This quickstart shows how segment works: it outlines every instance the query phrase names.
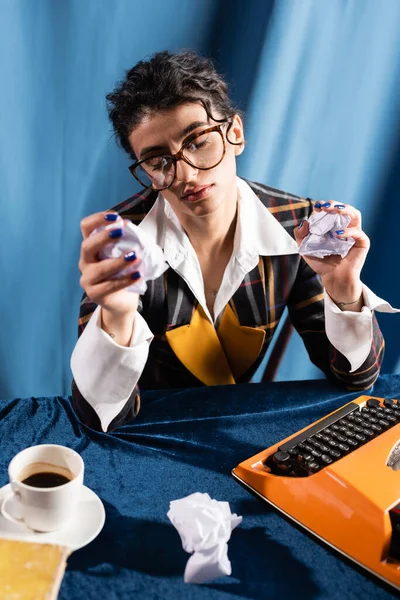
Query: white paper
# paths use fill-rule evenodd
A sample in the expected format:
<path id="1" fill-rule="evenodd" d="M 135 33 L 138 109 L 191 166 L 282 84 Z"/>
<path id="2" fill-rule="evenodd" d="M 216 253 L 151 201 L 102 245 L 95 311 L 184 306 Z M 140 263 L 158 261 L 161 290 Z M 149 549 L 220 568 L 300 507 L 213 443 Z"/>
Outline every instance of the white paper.
<path id="1" fill-rule="evenodd" d="M 125 289 L 128 291 L 137 293 L 141 295 L 145 293 L 147 286 L 146 281 L 155 279 L 164 273 L 168 268 L 162 248 L 156 244 L 152 238 L 144 231 L 129 221 L 124 221 L 120 216 L 113 224 L 97 228 L 90 234 L 93 235 L 105 229 L 111 230 L 112 229 L 123 228 L 125 234 L 118 241 L 107 244 L 99 254 L 100 261 L 107 258 L 118 258 L 127 253 L 132 251 L 136 251 L 137 259 L 131 263 L 127 262 L 127 266 L 112 278 L 120 278 L 136 271 L 140 271 L 141 278 Z"/>
<path id="2" fill-rule="evenodd" d="M 228 547 L 227 543 L 230 539 L 232 530 L 242 522 L 242 517 L 231 513 L 229 503 L 211 499 L 208 494 L 196 492 L 184 498 L 170 502 L 170 511 L 166 514 L 177 530 L 181 539 L 183 548 L 186 552 L 193 553 L 189 559 L 185 568 L 184 579 L 185 583 L 206 583 L 218 577 L 231 574 L 231 564 L 228 557 Z"/>
<path id="3" fill-rule="evenodd" d="M 338 238 L 334 232 L 346 229 L 351 220 L 350 216 L 332 213 L 323 212 L 313 213 L 308 220 L 309 226 L 309 233 L 303 240 L 299 248 L 299 253 L 304 256 L 311 256 L 319 258 L 335 254 L 344 258 L 356 241 L 350 237 L 346 239 Z"/>

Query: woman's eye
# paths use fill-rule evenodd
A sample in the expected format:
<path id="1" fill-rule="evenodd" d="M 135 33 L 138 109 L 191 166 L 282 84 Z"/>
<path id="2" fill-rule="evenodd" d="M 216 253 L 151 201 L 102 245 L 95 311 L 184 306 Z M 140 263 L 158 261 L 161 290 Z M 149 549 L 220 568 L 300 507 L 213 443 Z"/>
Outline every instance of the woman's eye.
<path id="1" fill-rule="evenodd" d="M 155 170 L 159 170 L 165 168 L 169 165 L 170 159 L 167 158 L 169 157 L 159 157 L 151 159 L 150 158 L 147 162 L 146 160 L 148 166 L 152 169 Z"/>
<path id="2" fill-rule="evenodd" d="M 190 143 L 187 149 L 189 152 L 194 152 L 206 146 L 208 142 L 207 138 L 206 140 L 201 141 L 197 141 Z"/>

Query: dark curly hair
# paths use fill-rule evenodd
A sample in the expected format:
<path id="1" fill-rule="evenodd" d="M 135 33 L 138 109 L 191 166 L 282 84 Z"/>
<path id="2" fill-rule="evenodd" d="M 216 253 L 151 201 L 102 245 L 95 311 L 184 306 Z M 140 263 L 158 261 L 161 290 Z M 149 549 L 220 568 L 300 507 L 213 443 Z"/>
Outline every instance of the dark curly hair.
<path id="1" fill-rule="evenodd" d="M 126 72 L 126 79 L 119 83 L 112 93 L 107 95 L 107 110 L 116 135 L 122 148 L 135 160 L 136 158 L 133 152 L 128 139 L 134 128 L 147 116 L 156 111 L 165 109 L 188 102 L 200 102 L 204 107 L 209 118 L 217 122 L 225 121 L 237 114 L 241 114 L 239 110 L 234 107 L 228 95 L 228 85 L 217 72 L 211 60 L 201 56 L 192 51 L 173 53 L 163 51 L 153 55 L 150 60 L 138 62 L 133 68 Z M 222 117 L 213 116 L 213 111 Z"/>

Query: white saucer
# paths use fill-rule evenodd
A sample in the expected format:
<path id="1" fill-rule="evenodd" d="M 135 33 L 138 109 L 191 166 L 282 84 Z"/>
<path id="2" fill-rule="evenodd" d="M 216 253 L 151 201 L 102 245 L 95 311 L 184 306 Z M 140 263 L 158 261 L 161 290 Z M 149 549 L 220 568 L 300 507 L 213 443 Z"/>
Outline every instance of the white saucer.
<path id="1" fill-rule="evenodd" d="M 83 485 L 81 492 L 81 498 L 76 511 L 74 518 L 62 528 L 53 532 L 43 533 L 34 531 L 22 524 L 18 524 L 11 522 L 0 514 L 0 537 L 12 539 L 20 539 L 25 541 L 45 543 L 57 544 L 69 547 L 72 551 L 76 550 L 90 543 L 100 532 L 103 527 L 105 520 L 105 512 L 104 507 L 100 499 L 92 490 Z M 7 484 L 0 489 L 0 504 L 9 492 L 11 485 Z"/>

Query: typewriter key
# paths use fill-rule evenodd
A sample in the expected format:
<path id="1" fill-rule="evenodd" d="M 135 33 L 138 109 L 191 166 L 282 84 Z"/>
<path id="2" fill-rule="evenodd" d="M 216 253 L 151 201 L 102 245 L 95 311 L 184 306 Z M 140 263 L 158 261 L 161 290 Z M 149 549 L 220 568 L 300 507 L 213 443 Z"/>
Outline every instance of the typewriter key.
<path id="1" fill-rule="evenodd" d="M 298 460 L 303 463 L 304 462 L 308 462 L 312 460 L 313 458 L 312 453 L 306 453 L 302 455 L 300 455 L 298 456 Z"/>
<path id="2" fill-rule="evenodd" d="M 362 431 L 362 427 L 358 426 L 355 426 L 353 429 L 354 432 L 357 433 L 361 433 Z M 363 424 L 364 424 L 363 420 L 362 423 Z"/>
<path id="3" fill-rule="evenodd" d="M 341 458 L 342 455 L 341 454 L 338 450 L 334 449 L 333 449 L 329 451 L 329 455 L 334 458 L 337 459 Z"/>
<path id="4" fill-rule="evenodd" d="M 372 423 L 370 427 L 373 431 L 380 433 L 383 431 L 381 430 L 383 430 L 381 425 Z"/>
<path id="5" fill-rule="evenodd" d="M 331 457 L 325 454 L 324 453 L 321 457 L 321 460 L 326 464 L 331 464 L 333 461 Z"/>
<path id="6" fill-rule="evenodd" d="M 371 408 L 380 406 L 380 401 L 376 399 L 369 399 L 368 401 L 367 399 L 366 405 Z"/>
<path id="7" fill-rule="evenodd" d="M 348 430 L 347 431 L 345 434 L 347 437 L 348 438 L 352 438 L 356 436 L 356 433 L 354 431 Z"/>
<path id="8" fill-rule="evenodd" d="M 335 433 L 334 437 L 340 442 L 346 442 L 347 440 L 347 438 L 343 435 L 339 433 Z"/>
<path id="9" fill-rule="evenodd" d="M 358 447 L 359 444 L 358 441 L 352 438 L 348 438 L 347 443 L 354 448 L 357 447 Z"/>
<path id="10" fill-rule="evenodd" d="M 338 445 L 338 449 L 339 449 L 343 452 L 347 452 L 351 449 L 350 448 L 347 444 L 343 443 L 341 443 Z"/>
<path id="11" fill-rule="evenodd" d="M 318 458 L 320 458 L 322 454 L 321 452 L 317 450 L 313 450 L 311 453 L 313 457 Z"/>
<path id="12" fill-rule="evenodd" d="M 385 398 L 383 402 L 386 407 L 394 408 L 394 401 L 392 399 L 386 398 Z"/>
<path id="13" fill-rule="evenodd" d="M 307 464 L 308 469 L 312 472 L 314 472 L 320 469 L 320 465 L 318 462 L 314 461 L 311 462 Z"/>
<path id="14" fill-rule="evenodd" d="M 373 437 L 374 436 L 374 432 L 371 429 L 365 428 L 364 427 L 362 433 L 368 437 L 369 438 Z"/>

